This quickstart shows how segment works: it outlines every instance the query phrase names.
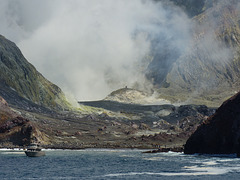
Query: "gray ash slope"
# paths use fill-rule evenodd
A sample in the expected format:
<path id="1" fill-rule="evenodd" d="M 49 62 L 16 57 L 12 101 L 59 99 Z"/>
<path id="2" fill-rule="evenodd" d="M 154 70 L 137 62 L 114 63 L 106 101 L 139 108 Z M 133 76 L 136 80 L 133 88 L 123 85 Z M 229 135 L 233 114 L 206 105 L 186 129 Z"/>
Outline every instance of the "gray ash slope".
<path id="1" fill-rule="evenodd" d="M 168 41 L 159 41 L 160 43 L 165 42 L 163 49 L 155 49 L 158 44 L 154 44 L 151 55 L 152 59 L 148 67 L 148 72 L 145 76 L 153 82 L 156 91 L 159 92 L 161 98 L 164 98 L 173 102 L 178 100 L 187 101 L 194 104 L 203 104 L 214 107 L 220 106 L 222 102 L 236 93 L 239 88 L 239 79 L 240 75 L 239 71 L 240 53 L 240 19 L 239 1 L 235 0 L 226 1 L 222 0 L 212 1 L 213 0 L 199 1 L 193 1 L 189 0 L 185 1 L 179 0 L 171 0 L 176 4 L 185 10 L 191 19 L 193 26 L 190 35 L 192 40 L 185 44 L 188 46 L 186 51 L 179 52 L 178 49 L 168 49 Z M 161 67 L 167 67 L 162 70 Z"/>
<path id="2" fill-rule="evenodd" d="M 106 101 L 102 100 L 104 101 L 91 101 L 79 102 L 80 106 L 82 104 L 89 106 L 106 109 L 107 110 L 121 113 L 132 114 L 136 114 L 141 116 L 141 117 L 140 121 L 145 123 L 149 121 L 152 122 L 152 121 L 156 121 L 160 119 L 163 119 L 168 122 L 172 124 L 175 124 L 185 117 L 192 116 L 197 116 L 197 114 L 201 114 L 204 116 L 209 116 L 213 114 L 215 110 L 214 108 L 208 108 L 207 106 L 203 105 L 183 105 L 179 106 L 169 105 L 168 104 L 164 105 L 148 105 L 132 104 L 122 103 L 114 101 Z"/>

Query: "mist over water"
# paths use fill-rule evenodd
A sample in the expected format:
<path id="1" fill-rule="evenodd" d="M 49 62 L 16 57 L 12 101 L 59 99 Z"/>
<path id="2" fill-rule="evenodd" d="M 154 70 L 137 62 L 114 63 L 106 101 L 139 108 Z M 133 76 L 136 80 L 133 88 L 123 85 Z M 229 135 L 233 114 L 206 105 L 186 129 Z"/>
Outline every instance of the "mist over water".
<path id="1" fill-rule="evenodd" d="M 166 6 L 159 2 L 135 0 L 118 0 L 114 1 L 110 0 L 104 0 L 100 1 L 96 0 L 54 0 L 50 1 L 46 0 L 39 1 L 35 0 L 1 0 L 1 22 L 0 33 L 16 43 L 20 48 L 27 59 L 47 78 L 61 87 L 66 93 L 73 94 L 77 100 L 89 100 L 102 99 L 112 91 L 125 86 L 131 87 L 136 86 L 141 89 L 146 87 L 151 88 L 151 83 L 146 78 L 147 68 L 153 59 L 147 56 L 151 53 L 164 50 L 165 43 L 168 49 L 173 49 L 177 56 L 181 54 L 185 45 L 188 41 L 190 21 L 186 15 L 179 8 L 175 7 L 171 4 Z M 175 61 L 175 57 L 171 57 L 166 61 Z"/>

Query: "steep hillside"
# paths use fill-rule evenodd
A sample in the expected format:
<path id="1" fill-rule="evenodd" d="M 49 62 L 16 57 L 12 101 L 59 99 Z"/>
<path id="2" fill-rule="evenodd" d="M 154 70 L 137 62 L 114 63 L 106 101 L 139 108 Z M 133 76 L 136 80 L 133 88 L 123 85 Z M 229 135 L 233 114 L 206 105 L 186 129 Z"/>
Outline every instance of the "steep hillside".
<path id="1" fill-rule="evenodd" d="M 192 103 L 203 104 L 214 106 L 218 106 L 227 98 L 235 94 L 239 87 L 240 73 L 239 69 L 240 65 L 240 15 L 239 2 L 235 0 L 229 1 L 217 1 L 212 6 L 193 18 L 192 40 L 184 53 L 177 55 L 175 60 L 167 64 L 168 71 L 164 73 L 159 73 L 162 67 L 166 66 L 164 59 L 173 56 L 174 50 L 164 50 L 163 54 L 160 53 L 149 65 L 149 72 L 147 77 L 153 80 L 155 86 L 161 97 L 174 101 L 184 101 Z"/>
<path id="2" fill-rule="evenodd" d="M 53 84 L 42 76 L 24 57 L 18 47 L 12 42 L 8 40 L 4 37 L 0 35 L 0 95 L 6 99 L 8 103 L 12 104 L 21 108 L 31 108 L 37 105 L 53 109 L 60 109 L 67 108 L 69 105 L 63 93 L 60 88 Z"/>

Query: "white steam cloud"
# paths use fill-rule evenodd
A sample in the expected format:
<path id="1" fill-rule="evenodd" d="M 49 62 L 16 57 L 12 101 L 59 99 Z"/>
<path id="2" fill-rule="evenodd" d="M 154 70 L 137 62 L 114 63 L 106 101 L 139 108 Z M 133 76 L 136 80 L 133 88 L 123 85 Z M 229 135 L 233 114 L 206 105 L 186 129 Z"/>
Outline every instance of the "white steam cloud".
<path id="1" fill-rule="evenodd" d="M 61 87 L 65 92 L 69 92 L 75 96 L 78 100 L 94 100 L 103 98 L 112 91 L 125 86 L 142 85 L 146 83 L 144 72 L 150 62 L 146 61 L 148 53 L 152 50 L 154 45 L 168 42 L 168 46 L 180 53 L 187 43 L 188 39 L 190 22 L 186 15 L 174 6 L 165 6 L 159 2 L 135 0 L 43 0 L 0 0 L 0 21 L 1 19 L 0 33 L 16 43 L 20 48 L 27 59 L 47 78 Z"/>

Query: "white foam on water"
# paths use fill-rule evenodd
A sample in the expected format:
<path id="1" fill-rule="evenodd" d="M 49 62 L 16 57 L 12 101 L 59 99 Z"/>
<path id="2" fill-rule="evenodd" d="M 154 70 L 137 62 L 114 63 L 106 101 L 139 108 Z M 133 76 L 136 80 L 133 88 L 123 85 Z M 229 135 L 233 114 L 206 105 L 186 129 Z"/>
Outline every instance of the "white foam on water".
<path id="1" fill-rule="evenodd" d="M 19 148 L 12 148 L 14 149 L 6 148 L 0 148 L 0 151 L 23 151 L 23 149 Z"/>
<path id="2" fill-rule="evenodd" d="M 10 149 L 5 148 L 1 148 L 0 151 L 9 151 Z"/>
<path id="3" fill-rule="evenodd" d="M 65 180 L 71 180 L 75 179 L 79 180 L 79 177 L 64 177 L 66 176 L 62 177 L 57 176 L 55 177 L 51 177 L 51 179 L 62 180 L 62 179 Z M 25 178 L 23 179 L 30 180 L 49 180 L 49 177 L 39 177 L 33 178 L 35 177 L 28 177 L 30 178 Z M 19 180 L 19 178 L 10 178 L 13 180 Z M 3 178 L 5 179 L 1 179 L 4 180 L 9 180 L 9 178 Z"/>
<path id="4" fill-rule="evenodd" d="M 174 152 L 171 151 L 167 152 L 162 152 L 161 154 L 165 156 L 178 156 L 184 154 L 183 152 Z"/>
<path id="5" fill-rule="evenodd" d="M 73 149 L 75 150 L 67 149 L 41 149 L 44 151 L 84 151 L 84 149 Z"/>
<path id="6" fill-rule="evenodd" d="M 194 172 L 188 173 L 186 174 L 193 175 L 219 175 L 228 173 L 234 171 L 240 171 L 240 168 L 235 166 L 236 167 L 215 167 L 213 166 L 219 164 L 214 161 L 207 161 L 209 162 L 205 162 L 201 163 L 204 165 L 197 166 L 186 166 L 182 169 L 184 169 L 188 171 L 196 171 Z M 182 175 L 187 173 L 179 173 L 182 174 Z M 203 166 L 205 165 L 209 165 L 207 166 Z"/>
<path id="7" fill-rule="evenodd" d="M 238 158 L 233 158 L 229 159 L 222 159 L 216 160 L 219 162 L 233 162 L 240 161 L 240 159 Z"/>
<path id="8" fill-rule="evenodd" d="M 123 173 L 109 174 L 103 176 L 105 177 L 110 177 L 127 176 L 144 175 L 151 175 L 168 176 L 192 176 L 209 175 L 217 175 L 225 174 L 230 171 L 224 170 L 226 171 L 218 170 L 217 170 L 213 168 L 211 170 L 210 167 L 207 171 L 207 169 L 202 170 L 198 169 L 200 171 L 196 172 L 178 172 L 174 173 L 170 172 L 169 173 L 165 172 L 160 173 L 148 172 L 135 172 Z"/>
<path id="9" fill-rule="evenodd" d="M 212 175 L 220 175 L 235 171 L 239 172 L 240 170 L 240 168 L 238 167 L 210 167 L 192 166 L 186 166 L 182 169 L 186 171 L 188 172 L 160 172 L 159 173 L 153 172 L 133 172 L 123 173 L 107 174 L 103 176 L 106 177 L 110 177 L 127 176 L 146 175 L 150 175 L 165 176 L 193 176 Z M 187 171 L 195 171 L 193 172 L 189 172 Z"/>
<path id="10" fill-rule="evenodd" d="M 138 152 L 136 151 L 141 152 L 145 151 L 144 150 L 138 149 L 112 149 L 96 148 L 89 148 L 85 149 L 43 149 L 41 150 L 48 151 L 75 151 L 90 152 L 134 152 L 132 151 Z"/>
<path id="11" fill-rule="evenodd" d="M 14 151 L 9 151 L 7 152 L 1 152 L 1 154 L 25 154 L 25 152 L 21 151 L 16 151 L 18 152 Z"/>
<path id="12" fill-rule="evenodd" d="M 215 165 L 219 164 L 215 161 L 208 161 L 206 162 L 202 162 L 202 164 L 207 165 Z"/>
<path id="13" fill-rule="evenodd" d="M 84 149 L 84 151 L 89 151 L 104 152 L 134 152 L 132 151 L 138 152 L 142 152 L 145 150 L 137 149 L 110 149 L 98 148 L 100 149 L 96 148 L 87 148 L 89 149 Z"/>
<path id="14" fill-rule="evenodd" d="M 149 158 L 143 158 L 144 160 L 157 161 L 164 159 L 165 158 L 159 157 L 151 157 Z"/>
<path id="15" fill-rule="evenodd" d="M 108 174 L 103 176 L 106 177 L 112 177 L 125 176 L 129 176 L 144 175 L 162 175 L 162 173 L 158 173 L 146 172 L 129 172 L 127 173 L 122 173 Z"/>
<path id="16" fill-rule="evenodd" d="M 161 173 L 145 172 L 130 172 L 128 173 L 124 173 L 108 174 L 103 176 L 106 177 L 111 177 L 128 176 L 145 175 L 150 175 L 167 176 L 191 176 L 208 175 L 217 175 L 216 173 L 206 172 L 198 172 L 190 173 L 186 172 L 174 173 Z"/>
<path id="17" fill-rule="evenodd" d="M 24 154 L 24 150 L 19 148 L 10 149 L 6 148 L 1 148 L 0 150 L 0 154 Z"/>

